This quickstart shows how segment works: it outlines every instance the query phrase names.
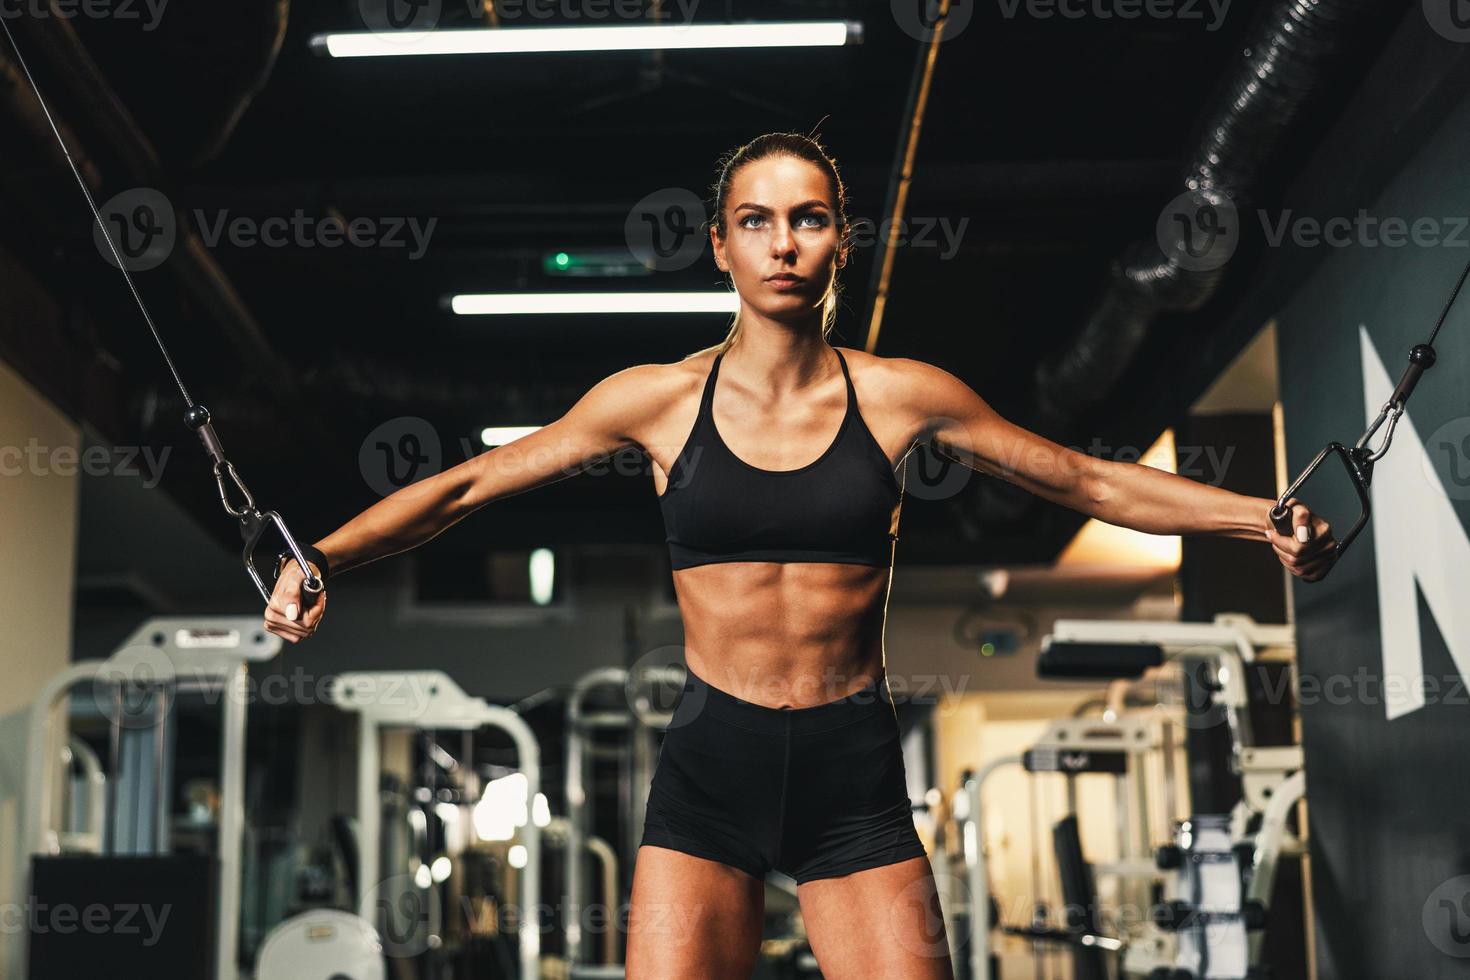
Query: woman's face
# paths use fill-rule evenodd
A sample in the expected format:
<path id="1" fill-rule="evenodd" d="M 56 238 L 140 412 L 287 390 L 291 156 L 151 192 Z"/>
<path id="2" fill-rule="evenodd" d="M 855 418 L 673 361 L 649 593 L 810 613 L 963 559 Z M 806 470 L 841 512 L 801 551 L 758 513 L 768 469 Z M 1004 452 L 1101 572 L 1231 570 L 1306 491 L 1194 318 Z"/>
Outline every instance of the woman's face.
<path id="1" fill-rule="evenodd" d="M 779 154 L 742 165 L 733 178 L 725 200 L 726 236 L 722 240 L 713 227 L 710 236 L 719 268 L 730 273 L 744 305 L 774 320 L 789 320 L 818 313 L 837 269 L 846 263 L 845 249 L 839 249 L 839 233 L 830 184 L 824 171 L 812 162 Z"/>

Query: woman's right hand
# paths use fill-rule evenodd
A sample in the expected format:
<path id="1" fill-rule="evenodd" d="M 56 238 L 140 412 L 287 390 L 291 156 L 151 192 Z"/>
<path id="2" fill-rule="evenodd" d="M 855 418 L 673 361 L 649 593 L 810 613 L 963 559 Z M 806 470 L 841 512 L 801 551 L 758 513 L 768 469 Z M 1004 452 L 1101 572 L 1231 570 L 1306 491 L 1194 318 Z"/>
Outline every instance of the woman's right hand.
<path id="1" fill-rule="evenodd" d="M 265 612 L 264 623 L 266 630 L 294 644 L 314 634 L 324 615 L 326 603 L 326 589 L 314 594 L 304 591 L 305 574 L 294 559 L 287 559 L 277 578 L 271 598 Z M 315 574 L 320 575 L 320 571 L 315 564 L 309 562 Z"/>

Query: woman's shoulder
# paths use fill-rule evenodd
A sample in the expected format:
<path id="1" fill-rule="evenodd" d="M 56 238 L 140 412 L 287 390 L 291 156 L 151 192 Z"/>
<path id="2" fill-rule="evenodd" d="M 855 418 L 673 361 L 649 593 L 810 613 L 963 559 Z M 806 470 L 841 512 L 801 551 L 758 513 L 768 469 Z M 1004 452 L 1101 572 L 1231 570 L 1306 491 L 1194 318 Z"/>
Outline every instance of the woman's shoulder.
<path id="1" fill-rule="evenodd" d="M 717 351 L 710 349 L 693 353 L 677 361 L 640 363 L 624 369 L 613 376 L 621 381 L 625 387 L 634 390 L 641 389 L 643 394 L 654 398 L 665 397 L 675 397 L 693 387 L 701 386 L 707 378 Z"/>
<path id="2" fill-rule="evenodd" d="M 697 401 L 715 355 L 711 352 L 698 352 L 678 361 L 640 363 L 622 369 L 607 377 L 592 390 L 598 397 L 618 406 L 622 413 L 639 420 L 657 419 L 667 413 L 678 413 L 691 398 Z"/>
<path id="3" fill-rule="evenodd" d="M 952 377 L 941 369 L 922 361 L 911 358 L 879 355 L 855 348 L 841 347 L 834 345 L 847 363 L 855 385 L 869 387 L 881 393 L 895 394 L 943 381 L 944 377 Z"/>
<path id="4" fill-rule="evenodd" d="M 898 413 L 910 413 L 920 418 L 954 414 L 974 397 L 974 393 L 964 381 L 949 371 L 925 361 L 904 357 L 887 357 L 845 347 L 839 349 L 848 363 L 854 386 L 861 401 L 879 411 Z"/>
<path id="5" fill-rule="evenodd" d="M 916 366 L 925 367 L 925 363 L 911 358 L 879 355 L 857 348 L 833 345 L 836 350 L 840 351 L 852 371 L 899 376 L 911 370 Z"/>

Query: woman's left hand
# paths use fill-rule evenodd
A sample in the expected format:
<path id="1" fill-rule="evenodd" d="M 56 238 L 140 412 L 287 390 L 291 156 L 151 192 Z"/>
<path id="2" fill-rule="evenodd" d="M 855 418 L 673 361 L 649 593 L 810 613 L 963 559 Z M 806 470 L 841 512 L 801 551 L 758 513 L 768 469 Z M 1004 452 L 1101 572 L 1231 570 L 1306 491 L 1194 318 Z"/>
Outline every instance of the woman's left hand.
<path id="1" fill-rule="evenodd" d="M 1292 574 L 1308 582 L 1318 581 L 1328 573 L 1337 558 L 1337 545 L 1328 522 L 1310 511 L 1308 507 L 1293 496 L 1286 501 L 1291 532 L 1289 536 L 1278 533 L 1268 511 L 1265 518 L 1265 534 L 1281 562 Z"/>

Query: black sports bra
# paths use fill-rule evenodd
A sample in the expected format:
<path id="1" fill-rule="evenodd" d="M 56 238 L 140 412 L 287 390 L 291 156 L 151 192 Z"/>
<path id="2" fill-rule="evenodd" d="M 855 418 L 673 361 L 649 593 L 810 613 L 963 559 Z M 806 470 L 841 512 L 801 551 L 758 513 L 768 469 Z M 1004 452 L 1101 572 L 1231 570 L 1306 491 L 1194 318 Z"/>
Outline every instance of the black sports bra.
<path id="1" fill-rule="evenodd" d="M 838 355 L 847 388 L 847 409 L 834 441 L 815 461 L 797 469 L 776 471 L 755 467 L 738 458 L 722 440 L 712 419 L 712 400 L 723 351 L 714 358 L 691 435 L 670 469 L 667 487 L 660 500 L 674 570 L 721 562 L 825 562 L 886 566 L 892 561 L 903 493 L 888 458 L 860 416 L 848 367 L 839 350 Z"/>

